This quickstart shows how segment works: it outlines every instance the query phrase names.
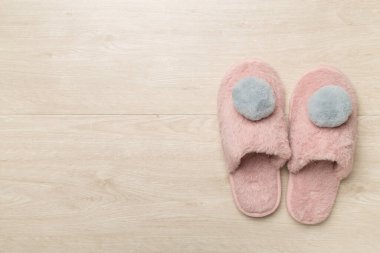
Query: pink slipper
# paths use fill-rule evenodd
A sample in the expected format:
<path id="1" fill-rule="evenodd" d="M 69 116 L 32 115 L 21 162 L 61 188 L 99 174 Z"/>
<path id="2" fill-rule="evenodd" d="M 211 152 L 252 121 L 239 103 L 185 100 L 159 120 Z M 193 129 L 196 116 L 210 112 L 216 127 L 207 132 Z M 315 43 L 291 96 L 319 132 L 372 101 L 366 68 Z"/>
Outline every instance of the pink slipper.
<path id="1" fill-rule="evenodd" d="M 355 138 L 357 130 L 357 100 L 351 84 L 343 74 L 334 68 L 322 67 L 304 75 L 295 89 L 290 110 L 290 141 L 292 152 L 292 157 L 288 163 L 289 177 L 287 200 L 287 207 L 291 216 L 300 223 L 309 224 L 316 224 L 325 220 L 331 212 L 341 180 L 348 176 L 352 169 Z"/>
<path id="2" fill-rule="evenodd" d="M 218 116 L 224 154 L 229 172 L 229 177 L 235 202 L 240 211 L 251 217 L 262 217 L 272 213 L 279 206 L 281 192 L 280 169 L 290 157 L 290 150 L 288 140 L 287 127 L 284 115 L 284 93 L 280 79 L 274 70 L 269 66 L 257 60 L 252 60 L 239 65 L 226 75 L 220 87 L 218 98 Z"/>

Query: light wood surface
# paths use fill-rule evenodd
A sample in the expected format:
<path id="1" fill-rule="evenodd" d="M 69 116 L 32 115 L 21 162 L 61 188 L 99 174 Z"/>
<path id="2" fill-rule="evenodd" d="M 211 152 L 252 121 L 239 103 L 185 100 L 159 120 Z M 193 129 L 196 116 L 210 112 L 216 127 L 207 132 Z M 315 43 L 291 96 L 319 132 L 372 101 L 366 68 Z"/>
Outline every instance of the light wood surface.
<path id="1" fill-rule="evenodd" d="M 109 1 L 59 0 L 0 0 L 0 252 L 265 252 L 345 252 L 380 253 L 380 2 L 376 0 L 346 1 L 325 1 L 191 0 L 115 0 Z M 351 80 L 356 89 L 360 102 L 359 132 L 354 172 L 342 183 L 333 213 L 325 223 L 317 226 L 306 226 L 296 223 L 287 213 L 284 198 L 287 182 L 287 170 L 282 169 L 283 197 L 279 210 L 269 217 L 258 219 L 245 217 L 234 207 L 221 151 L 216 116 L 216 94 L 221 79 L 230 66 L 252 57 L 261 58 L 272 65 L 279 73 L 285 85 L 288 100 L 297 81 L 304 72 L 321 64 L 328 64 L 340 68 Z"/>

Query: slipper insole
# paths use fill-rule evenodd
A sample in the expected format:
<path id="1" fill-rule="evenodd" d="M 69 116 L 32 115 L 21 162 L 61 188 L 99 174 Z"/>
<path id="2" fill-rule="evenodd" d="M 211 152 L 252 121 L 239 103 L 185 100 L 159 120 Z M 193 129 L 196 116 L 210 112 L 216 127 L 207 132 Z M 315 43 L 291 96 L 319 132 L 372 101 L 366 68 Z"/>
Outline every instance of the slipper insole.
<path id="1" fill-rule="evenodd" d="M 235 172 L 231 173 L 230 178 L 232 189 L 236 204 L 242 212 L 250 216 L 257 217 L 263 216 L 272 212 L 276 209 L 279 203 L 281 186 L 279 166 L 276 166 L 276 161 L 277 157 L 264 154 L 256 154 L 258 153 L 248 155 L 243 158 L 239 167 Z"/>
<path id="2" fill-rule="evenodd" d="M 334 170 L 334 162 L 330 161 L 315 161 L 310 163 L 297 173 L 296 174 L 292 173 L 289 174 L 289 182 L 287 198 L 289 212 L 298 222 L 309 224 L 315 224 L 324 221 L 329 215 L 332 209 L 338 190 L 340 181 L 336 176 Z"/>

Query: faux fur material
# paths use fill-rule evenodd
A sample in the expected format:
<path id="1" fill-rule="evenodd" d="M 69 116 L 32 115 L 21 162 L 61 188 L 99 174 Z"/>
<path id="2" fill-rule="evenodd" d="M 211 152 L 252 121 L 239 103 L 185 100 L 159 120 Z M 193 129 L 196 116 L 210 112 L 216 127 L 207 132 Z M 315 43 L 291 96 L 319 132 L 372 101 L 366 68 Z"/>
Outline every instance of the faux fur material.
<path id="1" fill-rule="evenodd" d="M 339 86 L 335 85 L 328 85 L 324 86 L 315 92 L 310 98 L 308 102 L 308 114 L 311 121 L 316 125 L 320 127 L 336 127 L 341 125 L 346 122 L 348 118 L 352 112 L 352 104 L 350 98 L 348 94 L 344 89 Z"/>
<path id="2" fill-rule="evenodd" d="M 280 169 L 290 157 L 290 150 L 288 141 L 287 128 L 286 122 L 284 116 L 284 93 L 280 79 L 273 69 L 264 63 L 257 60 L 244 62 L 244 63 L 236 67 L 230 72 L 226 76 L 222 82 L 218 96 L 218 116 L 223 149 L 225 158 L 230 175 L 230 180 L 235 202 L 240 210 L 245 214 L 254 217 L 261 217 L 272 213 L 277 207 L 279 203 L 281 186 L 280 179 Z M 257 121 L 251 121 L 244 117 L 235 110 L 232 99 L 232 91 L 236 84 L 241 80 L 249 77 L 258 78 L 265 81 L 272 88 L 276 101 L 275 108 L 272 114 L 267 118 Z"/>
<path id="3" fill-rule="evenodd" d="M 242 78 L 234 87 L 232 94 L 233 102 L 235 109 L 241 114 L 248 119 L 253 121 L 260 120 L 267 117 L 274 111 L 275 107 L 275 98 L 272 87 L 263 80 L 254 77 Z"/>
<path id="4" fill-rule="evenodd" d="M 324 221 L 329 215 L 333 206 L 341 180 L 348 176 L 352 169 L 355 140 L 357 129 L 357 100 L 353 89 L 349 81 L 342 73 L 335 69 L 328 67 L 322 67 L 308 73 L 302 77 L 295 89 L 290 110 L 290 141 L 292 152 L 292 156 L 288 163 L 288 168 L 290 172 L 289 178 L 287 198 L 287 204 L 289 213 L 298 221 L 305 224 L 315 224 Z M 321 128 L 312 123 L 308 115 L 307 103 L 310 97 L 318 90 L 323 87 L 332 83 L 344 89 L 348 94 L 352 104 L 352 113 L 346 122 L 338 127 L 332 128 Z"/>

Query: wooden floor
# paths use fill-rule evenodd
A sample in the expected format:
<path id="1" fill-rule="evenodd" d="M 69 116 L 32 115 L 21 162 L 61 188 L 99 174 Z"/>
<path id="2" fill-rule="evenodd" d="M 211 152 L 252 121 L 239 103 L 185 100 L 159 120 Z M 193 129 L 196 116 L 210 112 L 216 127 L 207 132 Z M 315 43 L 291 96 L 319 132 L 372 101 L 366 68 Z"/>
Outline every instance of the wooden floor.
<path id="1" fill-rule="evenodd" d="M 326 252 L 379 253 L 380 249 L 380 5 L 379 0 L 335 1 L 190 0 L 186 1 L 166 0 L 91 0 L 0 0 L 0 252 L 219 252 L 286 252 L 315 253 Z M 221 78 L 232 65 L 252 57 L 261 58 L 272 65 L 279 73 L 286 87 L 287 101 L 302 74 L 320 64 L 328 64 L 340 68 L 351 80 L 356 88 L 360 103 L 359 131 L 355 167 L 350 177 L 342 183 L 333 213 L 328 221 L 318 226 L 299 225 L 287 213 L 284 197 L 277 212 L 267 218 L 255 219 L 244 216 L 234 207 L 221 150 L 216 115 L 216 95 Z M 288 172 L 282 169 L 283 194 L 287 187 Z"/>

